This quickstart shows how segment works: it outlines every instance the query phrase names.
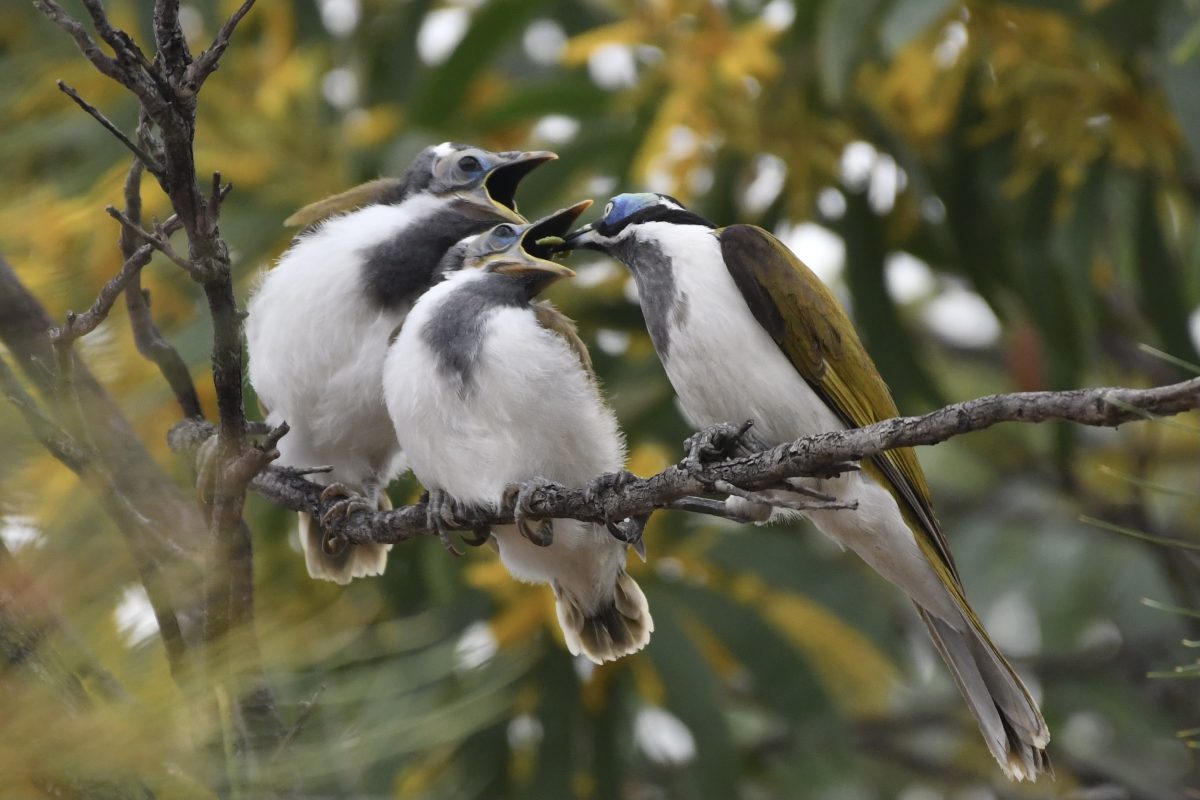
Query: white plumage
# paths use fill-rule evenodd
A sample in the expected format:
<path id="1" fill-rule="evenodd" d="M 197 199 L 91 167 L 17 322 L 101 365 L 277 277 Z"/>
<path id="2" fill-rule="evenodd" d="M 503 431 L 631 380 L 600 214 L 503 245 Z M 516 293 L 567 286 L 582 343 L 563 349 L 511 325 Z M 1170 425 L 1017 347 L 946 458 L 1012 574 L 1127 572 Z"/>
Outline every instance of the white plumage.
<path id="1" fill-rule="evenodd" d="M 404 466 L 382 395 L 382 368 L 390 333 L 403 321 L 408 306 L 384 309 L 371 302 L 363 290 L 364 252 L 438 213 L 448 201 L 420 193 L 397 205 L 373 205 L 330 219 L 298 237 L 276 266 L 265 274 L 249 302 L 246 329 L 250 379 L 272 425 L 286 420 L 292 430 L 279 443 L 281 466 L 333 466 L 333 472 L 311 476 L 319 482 L 341 482 L 373 498 Z M 301 516 L 301 540 L 310 574 L 344 583 L 353 577 L 382 574 L 390 545 L 355 546 L 343 570 L 323 559 L 313 522 Z"/>
<path id="2" fill-rule="evenodd" d="M 481 322 L 481 343 L 467 382 L 449 379 L 437 353 L 425 336 L 426 325 L 443 310 L 447 299 L 471 283 L 498 278 L 480 270 L 464 268 L 427 292 L 415 305 L 389 351 L 384 372 L 385 399 L 400 442 L 416 476 L 430 491 L 443 491 L 462 503 L 495 507 L 508 486 L 538 478 L 580 488 L 599 475 L 621 470 L 625 458 L 624 441 L 614 415 L 565 338 L 540 326 L 530 305 L 497 305 L 487 309 Z M 549 584 L 555 589 L 561 626 L 572 654 L 585 653 L 597 663 L 642 648 L 653 628 L 642 592 L 624 571 L 626 545 L 612 537 L 603 525 L 569 520 L 554 520 L 552 545 L 540 548 L 522 536 L 515 524 L 492 528 L 503 565 L 520 581 Z M 586 627 L 597 614 L 610 613 L 613 606 L 632 621 L 645 616 L 628 648 L 598 645 Z"/>

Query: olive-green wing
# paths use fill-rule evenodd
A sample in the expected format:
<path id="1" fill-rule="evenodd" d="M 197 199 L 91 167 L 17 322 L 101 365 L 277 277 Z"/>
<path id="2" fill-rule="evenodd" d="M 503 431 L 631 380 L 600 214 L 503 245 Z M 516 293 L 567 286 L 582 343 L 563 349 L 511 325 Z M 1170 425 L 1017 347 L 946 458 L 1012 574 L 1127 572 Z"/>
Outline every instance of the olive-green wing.
<path id="1" fill-rule="evenodd" d="M 595 375 L 589 351 L 579 335 L 576 323 L 568 317 L 564 315 L 549 301 L 544 300 L 532 304 L 537 321 L 542 327 L 561 336 L 573 350 L 590 377 L 595 381 Z"/>
<path id="2" fill-rule="evenodd" d="M 307 205 L 295 212 L 284 221 L 286 227 L 307 227 L 337 214 L 348 212 L 377 201 L 387 192 L 400 186 L 404 182 L 398 178 L 381 178 L 360 185 L 348 190 Z"/>
<path id="3" fill-rule="evenodd" d="M 825 284 L 784 245 L 765 230 L 749 225 L 736 225 L 716 231 L 725 263 L 756 319 L 779 346 L 802 377 L 849 427 L 860 427 L 900 415 L 889 390 L 863 346 L 841 304 Z M 908 518 L 927 534 L 927 540 L 955 583 L 959 582 L 954 560 L 934 514 L 928 486 L 913 448 L 898 448 L 871 459 L 864 469 L 878 472 Z"/>

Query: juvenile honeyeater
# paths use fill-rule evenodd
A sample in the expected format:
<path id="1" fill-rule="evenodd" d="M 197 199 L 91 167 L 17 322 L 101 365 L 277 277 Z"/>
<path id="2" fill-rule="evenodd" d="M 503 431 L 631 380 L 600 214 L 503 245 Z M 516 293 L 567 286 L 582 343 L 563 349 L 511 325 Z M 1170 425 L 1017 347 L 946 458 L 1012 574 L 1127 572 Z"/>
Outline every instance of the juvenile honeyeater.
<path id="1" fill-rule="evenodd" d="M 741 443 L 744 449 L 761 450 L 811 434 L 858 427 L 899 415 L 889 391 L 835 296 L 789 249 L 767 231 L 751 225 L 716 226 L 664 194 L 621 194 L 606 205 L 602 218 L 567 237 L 566 247 L 601 250 L 624 263 L 632 271 L 650 337 L 688 420 L 699 428 L 753 420 Z M 805 479 L 789 484 L 798 491 L 772 490 L 759 496 L 783 506 L 802 507 L 814 492 L 857 506 L 804 511 L 817 528 L 854 553 L 911 598 L 975 718 L 990 750 L 1010 779 L 1032 779 L 1050 766 L 1045 752 L 1050 736 L 1039 709 L 1020 677 L 991 640 L 967 599 L 947 541 L 934 514 L 930 492 L 914 451 L 903 447 L 866 460 L 860 468 L 831 479 Z M 729 510 L 760 521 L 795 513 L 740 497 L 729 497 Z"/>
<path id="2" fill-rule="evenodd" d="M 371 506 L 390 507 L 383 489 L 403 468 L 403 460 L 382 396 L 381 377 L 389 336 L 404 319 L 415 300 L 438 279 L 446 251 L 465 236 L 491 227 L 500 221 L 524 222 L 513 201 L 518 183 L 528 171 L 556 156 L 547 152 L 493 152 L 461 144 L 445 143 L 423 149 L 402 177 L 377 180 L 302 209 L 287 222 L 305 227 L 272 270 L 266 272 L 249 302 L 246 329 L 250 379 L 269 423 L 287 422 L 291 431 L 281 439 L 279 464 L 300 467 L 331 466 L 333 471 L 310 476 L 342 493 L 362 495 Z M 310 576 L 346 583 L 354 577 L 382 574 L 390 545 L 349 545 L 326 535 L 319 521 L 300 514 L 300 539 Z"/>
<path id="3" fill-rule="evenodd" d="M 526 489 L 546 480 L 571 487 L 588 487 L 596 477 L 621 470 L 625 459 L 624 437 L 592 371 L 590 360 L 572 322 L 537 297 L 544 288 L 573 272 L 549 259 L 549 242 L 563 235 L 589 202 L 582 203 L 530 224 L 503 223 L 451 250 L 460 267 L 418 299 L 388 353 L 383 379 L 388 411 L 414 474 L 429 492 L 432 514 L 448 505 L 494 508 L 511 495 L 511 486 L 521 485 L 517 498 L 518 524 L 493 526 L 490 535 L 507 570 L 518 580 L 551 586 L 556 602 L 557 617 L 568 649 L 599 664 L 642 649 L 654 628 L 643 591 L 625 570 L 627 545 L 612 536 L 604 524 L 559 518 L 532 531 L 521 514 Z"/>

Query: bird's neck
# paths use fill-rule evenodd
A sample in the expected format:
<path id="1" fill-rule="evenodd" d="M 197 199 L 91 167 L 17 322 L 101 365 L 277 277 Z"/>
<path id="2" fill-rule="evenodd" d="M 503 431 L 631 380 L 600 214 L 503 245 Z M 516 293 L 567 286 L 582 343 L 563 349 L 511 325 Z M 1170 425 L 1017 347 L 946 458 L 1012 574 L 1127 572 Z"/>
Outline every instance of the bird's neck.
<path id="1" fill-rule="evenodd" d="M 500 308 L 529 307 L 531 297 L 530 290 L 524 283 L 507 276 L 478 272 L 472 268 L 448 279 L 449 286 L 440 287 L 434 291 L 446 290 L 435 311 L 431 314 L 421 329 L 422 338 L 436 356 L 439 368 L 447 379 L 451 380 L 461 394 L 472 389 L 476 363 L 482 349 L 487 319 Z"/>
<path id="2" fill-rule="evenodd" d="M 637 284 L 639 301 L 647 327 L 656 350 L 663 362 L 669 357 L 673 330 L 677 328 L 682 314 L 686 313 L 687 298 L 680 291 L 675 274 L 675 266 L 663 243 L 654 238 L 645 238 L 634 235 L 619 242 L 611 248 L 611 254 L 628 266 Z"/>
<path id="3" fill-rule="evenodd" d="M 456 200 L 451 200 L 416 214 L 391 236 L 364 252 L 364 266 L 366 295 L 380 309 L 394 309 L 408 306 L 433 284 L 444 267 L 443 258 L 454 245 L 464 238 L 487 229 L 501 221 L 475 206 Z"/>

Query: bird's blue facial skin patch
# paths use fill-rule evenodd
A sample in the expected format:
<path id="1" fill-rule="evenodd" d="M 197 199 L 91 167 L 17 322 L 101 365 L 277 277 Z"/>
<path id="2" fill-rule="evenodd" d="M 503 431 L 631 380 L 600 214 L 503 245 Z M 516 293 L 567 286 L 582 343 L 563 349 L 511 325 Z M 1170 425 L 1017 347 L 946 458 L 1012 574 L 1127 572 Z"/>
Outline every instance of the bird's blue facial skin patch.
<path id="1" fill-rule="evenodd" d="M 492 246 L 493 249 L 498 250 L 506 248 L 512 244 L 518 239 L 520 234 L 524 229 L 519 230 L 512 225 L 505 223 L 497 226 L 490 232 L 488 244 Z"/>
<path id="2" fill-rule="evenodd" d="M 614 197 L 606 206 L 603 220 L 604 224 L 610 226 L 615 225 L 643 208 L 660 203 L 660 196 L 650 193 L 626 193 Z"/>

